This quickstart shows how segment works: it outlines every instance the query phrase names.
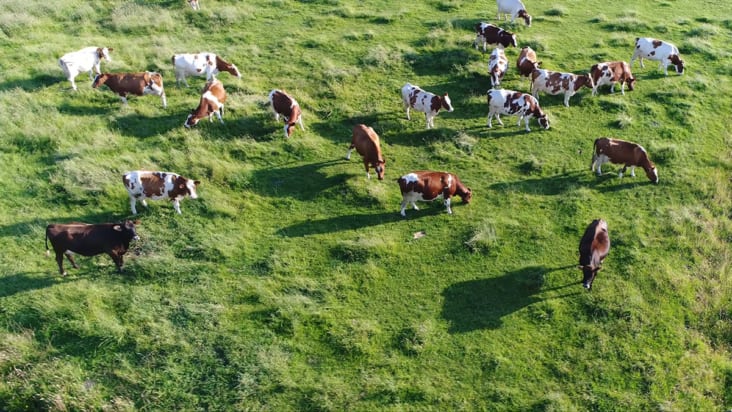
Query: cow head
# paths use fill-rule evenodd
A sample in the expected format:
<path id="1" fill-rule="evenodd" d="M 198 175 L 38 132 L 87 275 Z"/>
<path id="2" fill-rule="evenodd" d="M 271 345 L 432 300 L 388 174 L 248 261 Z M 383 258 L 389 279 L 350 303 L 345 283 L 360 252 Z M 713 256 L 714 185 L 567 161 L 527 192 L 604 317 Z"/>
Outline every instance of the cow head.
<path id="1" fill-rule="evenodd" d="M 377 178 L 380 180 L 384 180 L 385 164 L 385 160 L 381 159 L 380 159 L 375 163 L 374 168 L 377 174 Z"/>
<path id="2" fill-rule="evenodd" d="M 200 118 L 196 116 L 196 109 L 192 109 L 191 112 L 184 123 L 184 127 L 189 128 L 190 128 L 197 125 L 200 120 Z"/>
<path id="3" fill-rule="evenodd" d="M 236 65 L 232 64 L 231 64 L 227 71 L 228 72 L 232 75 L 238 77 L 236 78 L 241 78 L 241 74 Z"/>
<path id="4" fill-rule="evenodd" d="M 103 59 L 109 62 L 111 62 L 112 61 L 110 56 L 109 53 L 110 52 L 114 50 L 113 48 L 108 48 L 104 47 L 106 48 L 97 48 L 97 53 L 99 60 L 103 60 Z"/>
<path id="5" fill-rule="evenodd" d="M 453 107 L 451 103 L 451 99 L 449 97 L 447 93 L 446 93 L 442 96 L 441 101 L 441 107 L 448 111 L 449 112 L 453 112 Z"/>
<path id="6" fill-rule="evenodd" d="M 671 63 L 675 65 L 676 70 L 678 74 L 683 74 L 684 70 L 684 61 L 680 58 L 678 54 L 673 54 L 669 56 L 669 61 L 670 59 Z"/>
<path id="7" fill-rule="evenodd" d="M 531 26 L 532 18 L 527 12 L 526 10 L 520 10 L 517 15 L 519 17 L 523 18 L 527 26 Z"/>
<path id="8" fill-rule="evenodd" d="M 549 129 L 550 127 L 550 122 L 546 114 L 543 114 L 537 118 L 539 125 L 545 129 Z"/>
<path id="9" fill-rule="evenodd" d="M 461 197 L 461 198 L 464 203 L 469 204 L 472 198 L 472 192 L 470 188 L 466 188 L 465 192 L 459 196 Z"/>
<path id="10" fill-rule="evenodd" d="M 113 230 L 122 233 L 127 241 L 134 240 L 139 240 L 139 236 L 137 235 L 135 226 L 140 223 L 140 220 L 131 221 L 127 220 L 113 226 Z"/>
<path id="11" fill-rule="evenodd" d="M 658 184 L 659 180 L 657 169 L 653 163 L 649 160 L 647 165 L 643 166 L 646 175 L 652 183 L 657 184 Z"/>
<path id="12" fill-rule="evenodd" d="M 105 83 L 108 78 L 109 78 L 109 74 L 107 73 L 103 73 L 95 76 L 95 77 L 92 84 L 92 88 L 97 88 Z"/>
<path id="13" fill-rule="evenodd" d="M 586 266 L 578 266 L 583 272 L 583 277 L 582 284 L 585 289 L 591 290 L 593 282 L 595 278 L 597 273 L 601 268 L 594 268 L 588 265 Z"/>
<path id="14" fill-rule="evenodd" d="M 629 77 L 629 80 L 628 78 L 627 83 L 629 91 L 633 91 L 636 80 L 636 78 L 634 77 Z"/>

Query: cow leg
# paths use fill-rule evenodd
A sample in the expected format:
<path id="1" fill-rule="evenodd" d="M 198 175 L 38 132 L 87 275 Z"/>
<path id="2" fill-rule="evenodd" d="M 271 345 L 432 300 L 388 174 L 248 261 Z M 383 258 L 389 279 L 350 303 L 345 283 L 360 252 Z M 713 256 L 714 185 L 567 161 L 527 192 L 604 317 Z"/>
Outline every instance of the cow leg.
<path id="1" fill-rule="evenodd" d="M 527 132 L 529 132 L 531 131 L 529 127 L 529 123 L 531 118 L 531 116 L 526 116 L 524 117 L 523 117 L 525 121 L 525 127 Z"/>
<path id="2" fill-rule="evenodd" d="M 408 203 L 406 199 L 402 199 L 404 200 L 401 203 L 401 209 L 400 214 L 404 217 L 406 217 L 406 213 L 405 212 L 407 204 Z"/>
<path id="3" fill-rule="evenodd" d="M 625 173 L 628 166 L 626 164 L 621 170 L 618 175 L 618 176 L 622 178 L 624 173 Z"/>
<path id="4" fill-rule="evenodd" d="M 370 179 L 369 164 L 369 163 L 365 158 L 364 160 L 364 165 L 367 175 L 367 179 Z"/>
<path id="5" fill-rule="evenodd" d="M 131 196 L 130 197 L 130 204 L 133 215 L 137 215 L 136 204 L 137 201 L 135 197 Z M 144 200 L 143 201 L 144 203 Z"/>
<path id="6" fill-rule="evenodd" d="M 163 108 L 167 108 L 167 101 L 166 96 L 164 92 L 162 92 L 161 95 L 161 97 Z"/>
<path id="7" fill-rule="evenodd" d="M 128 103 L 127 100 L 126 96 L 122 95 L 120 95 L 122 103 L 125 105 Z"/>
<path id="8" fill-rule="evenodd" d="M 302 114 L 301 114 L 298 119 L 297 123 L 298 123 L 302 131 L 304 131 L 305 130 L 302 118 Z"/>
<path id="9" fill-rule="evenodd" d="M 69 251 L 67 251 L 64 253 L 69 261 L 75 269 L 78 269 L 79 267 L 76 263 L 71 252 Z"/>
<path id="10" fill-rule="evenodd" d="M 569 100 L 571 96 L 569 93 L 565 93 L 564 100 L 564 105 L 567 107 L 569 107 Z"/>
<path id="11" fill-rule="evenodd" d="M 57 264 L 59 268 L 59 272 L 61 276 L 65 276 L 68 274 L 64 271 L 63 266 L 63 257 L 64 253 L 60 251 L 56 251 L 56 258 Z"/>
<path id="12" fill-rule="evenodd" d="M 411 120 L 410 113 L 410 106 L 407 104 L 405 104 L 405 107 L 407 120 Z"/>
<path id="13" fill-rule="evenodd" d="M 449 197 L 445 197 L 445 199 L 444 203 L 446 207 L 447 211 L 448 214 L 452 214 L 451 205 L 451 198 Z"/>
<path id="14" fill-rule="evenodd" d="M 430 129 L 431 125 L 431 120 L 430 116 L 426 113 L 425 112 L 426 120 L 426 129 Z"/>
<path id="15" fill-rule="evenodd" d="M 491 111 L 489 111 L 487 122 L 487 126 L 488 128 L 492 128 L 492 118 L 494 115 L 495 114 Z"/>
<path id="16" fill-rule="evenodd" d="M 221 106 L 217 112 L 216 113 L 219 120 L 221 124 L 224 124 L 223 117 L 224 111 L 224 107 L 222 104 Z"/>
<path id="17" fill-rule="evenodd" d="M 182 214 L 180 207 L 180 202 L 177 198 L 173 200 L 173 203 L 175 211 L 179 214 Z"/>
<path id="18" fill-rule="evenodd" d="M 118 253 L 113 251 L 108 253 L 114 262 L 118 273 L 122 273 L 123 260 L 123 256 L 118 254 Z"/>
<path id="19" fill-rule="evenodd" d="M 622 95 L 626 94 L 624 92 L 625 81 L 624 81 L 620 83 L 621 85 L 621 93 Z"/>
<path id="20" fill-rule="evenodd" d="M 68 79 L 70 82 L 73 90 L 76 91 L 77 91 L 77 88 L 74 77 L 69 77 L 69 79 Z"/>
<path id="21" fill-rule="evenodd" d="M 635 177 L 635 173 L 634 172 L 635 166 L 631 166 L 631 177 Z"/>

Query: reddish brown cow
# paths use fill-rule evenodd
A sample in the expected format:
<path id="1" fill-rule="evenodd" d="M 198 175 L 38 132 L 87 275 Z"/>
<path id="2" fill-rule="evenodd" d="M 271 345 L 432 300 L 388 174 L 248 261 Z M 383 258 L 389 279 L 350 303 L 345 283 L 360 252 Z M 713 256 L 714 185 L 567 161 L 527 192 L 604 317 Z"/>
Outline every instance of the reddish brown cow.
<path id="1" fill-rule="evenodd" d="M 380 147 L 379 137 L 373 129 L 362 124 L 359 124 L 353 127 L 353 132 L 352 141 L 345 159 L 350 160 L 351 151 L 355 148 L 359 154 L 363 157 L 363 161 L 367 176 L 370 180 L 369 164 L 375 169 L 379 180 L 383 180 L 385 168 L 385 161 L 382 155 Z"/>
<path id="2" fill-rule="evenodd" d="M 438 198 L 443 198 L 448 214 L 452 214 L 451 205 L 451 197 L 456 195 L 460 196 L 463 202 L 469 203 L 472 197 L 472 193 L 471 189 L 464 186 L 456 175 L 444 172 L 428 171 L 414 171 L 403 176 L 397 179 L 403 198 L 401 205 L 401 215 L 406 217 L 405 210 L 409 202 L 413 207 L 417 211 L 416 201 L 432 201 Z"/>
<path id="3" fill-rule="evenodd" d="M 302 114 L 301 109 L 297 101 L 282 90 L 272 90 L 269 95 L 269 100 L 271 108 L 274 113 L 276 121 L 278 121 L 281 114 L 285 121 L 284 131 L 286 139 L 290 137 L 294 129 L 296 124 L 300 124 L 301 130 L 305 131 L 302 119 Z"/>
<path id="4" fill-rule="evenodd" d="M 605 62 L 596 64 L 591 67 L 590 73 L 593 86 L 593 90 L 592 95 L 596 95 L 599 87 L 607 84 L 611 84 L 611 93 L 614 93 L 615 82 L 621 83 L 621 94 L 623 94 L 626 83 L 630 91 L 633 91 L 636 79 L 632 74 L 628 63 L 623 61 L 615 61 L 613 62 Z"/>
<path id="5" fill-rule="evenodd" d="M 156 72 L 141 72 L 137 73 L 103 73 L 96 76 L 92 84 L 93 89 L 105 84 L 114 92 L 120 96 L 123 103 L 127 105 L 127 95 L 130 94 L 140 96 L 147 94 L 151 94 L 161 96 L 163 107 L 167 107 L 167 102 L 163 86 L 163 80 L 162 75 Z"/>
<path id="6" fill-rule="evenodd" d="M 134 226 L 141 222 L 128 220 L 119 223 L 87 224 L 81 223 L 59 224 L 51 224 L 47 226 L 45 241 L 47 257 L 50 253 L 48 246 L 49 239 L 55 252 L 60 275 L 66 276 L 66 272 L 63 267 L 63 258 L 65 254 L 73 267 L 79 269 L 71 253 L 77 253 L 84 256 L 91 256 L 106 253 L 111 257 L 120 273 L 123 265 L 123 256 L 129 248 L 130 241 L 139 239 Z"/>
<path id="7" fill-rule="evenodd" d="M 617 164 L 624 164 L 623 169 L 618 173 L 621 178 L 629 165 L 631 168 L 631 176 L 635 177 L 634 169 L 636 165 L 643 168 L 647 176 L 652 183 L 657 184 L 659 180 L 657 169 L 653 163 L 649 158 L 645 149 L 638 144 L 618 139 L 603 137 L 595 140 L 593 147 L 593 154 L 591 166 L 591 170 L 596 170 L 598 176 L 602 174 L 601 167 L 603 163 L 609 162 Z"/>
<path id="8" fill-rule="evenodd" d="M 517 69 L 519 70 L 520 76 L 529 77 L 534 70 L 539 69 L 541 62 L 537 60 L 537 56 L 535 52 L 532 48 L 527 46 L 522 48 L 516 62 Z"/>
<path id="9" fill-rule="evenodd" d="M 192 110 L 184 124 L 186 128 L 194 127 L 203 117 L 208 117 L 211 123 L 214 113 L 218 117 L 219 121 L 223 124 L 224 105 L 227 95 L 222 83 L 214 78 L 212 81 L 207 82 L 202 91 L 202 95 L 198 107 Z"/>
<path id="10" fill-rule="evenodd" d="M 583 277 L 582 284 L 587 290 L 591 290 L 593 282 L 597 273 L 600 269 L 603 261 L 609 253 L 610 245 L 607 222 L 601 219 L 595 219 L 586 229 L 579 245 L 579 264 L 578 268 L 583 271 Z"/>

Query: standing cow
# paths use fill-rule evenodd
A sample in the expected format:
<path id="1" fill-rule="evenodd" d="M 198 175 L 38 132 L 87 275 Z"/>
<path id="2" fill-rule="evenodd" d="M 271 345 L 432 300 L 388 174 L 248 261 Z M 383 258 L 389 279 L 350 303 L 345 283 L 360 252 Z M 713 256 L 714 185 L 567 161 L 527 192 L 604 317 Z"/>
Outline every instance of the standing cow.
<path id="1" fill-rule="evenodd" d="M 379 137 L 372 128 L 362 124 L 357 124 L 353 129 L 352 142 L 347 152 L 346 159 L 350 160 L 351 151 L 355 148 L 359 154 L 363 157 L 364 166 L 367 174 L 367 178 L 370 179 L 369 164 L 376 170 L 378 180 L 383 180 L 385 169 L 385 161 L 381 152 Z"/>
<path id="2" fill-rule="evenodd" d="M 570 73 L 557 72 L 541 69 L 536 69 L 531 74 L 531 85 L 532 95 L 537 99 L 539 92 L 544 92 L 551 95 L 564 94 L 564 105 L 569 108 L 569 101 L 570 97 L 577 93 L 583 86 L 592 89 L 593 85 L 592 80 L 589 74 L 585 75 L 578 75 Z"/>
<path id="3" fill-rule="evenodd" d="M 491 82 L 493 88 L 499 85 L 506 73 L 508 69 L 508 61 L 504 52 L 502 48 L 495 48 L 492 52 L 489 58 L 488 69 Z"/>
<path id="4" fill-rule="evenodd" d="M 479 44 L 482 44 L 484 54 L 487 50 L 487 44 L 494 44 L 498 47 L 504 48 L 510 46 L 517 47 L 517 42 L 516 35 L 490 23 L 480 22 L 475 25 L 476 38 L 474 41 L 474 48 L 478 49 Z"/>
<path id="5" fill-rule="evenodd" d="M 522 1 L 520 0 L 496 0 L 498 9 L 497 14 L 497 19 L 501 20 L 501 15 L 511 15 L 511 23 L 513 23 L 516 17 L 520 17 L 524 19 L 524 21 L 527 26 L 531 26 L 532 18 L 528 13 Z M 506 16 L 506 20 L 509 18 Z"/>
<path id="6" fill-rule="evenodd" d="M 149 198 L 154 200 L 163 199 L 167 199 L 173 202 L 174 208 L 177 213 L 181 215 L 180 204 L 180 200 L 188 196 L 192 199 L 197 199 L 196 187 L 201 183 L 197 180 L 191 180 L 177 174 L 168 172 L 134 171 L 123 174 L 123 183 L 129 194 L 131 210 L 133 214 L 137 214 L 136 203 L 139 199 L 144 206 L 147 207 L 146 199 Z"/>
<path id="7" fill-rule="evenodd" d="M 150 94 L 160 96 L 164 108 L 167 107 L 167 101 L 164 89 L 162 75 L 156 72 L 139 72 L 137 73 L 105 73 L 97 75 L 92 84 L 92 88 L 97 88 L 102 85 L 106 85 L 114 92 L 119 95 L 123 104 L 127 104 L 127 96 L 131 94 L 139 96 Z"/>
<path id="8" fill-rule="evenodd" d="M 529 122 L 532 117 L 537 118 L 538 123 L 545 129 L 549 129 L 550 125 L 550 121 L 540 107 L 537 99 L 529 94 L 510 90 L 497 89 L 497 90 L 492 89 L 488 91 L 487 97 L 489 109 L 487 125 L 490 129 L 492 126 L 492 118 L 495 116 L 499 124 L 503 125 L 500 116 L 502 114 L 519 116 L 518 126 L 524 118 L 526 131 L 530 133 Z"/>
<path id="9" fill-rule="evenodd" d="M 636 58 L 639 58 L 641 68 L 644 68 L 643 59 L 659 61 L 659 69 L 663 67 L 665 75 L 668 75 L 668 65 L 674 65 L 678 74 L 683 74 L 684 70 L 684 62 L 680 57 L 679 51 L 677 47 L 671 43 L 647 37 L 645 38 L 636 38 L 635 49 L 632 57 L 630 61 L 631 68 Z"/>
<path id="10" fill-rule="evenodd" d="M 538 70 L 540 65 L 541 65 L 541 61 L 537 61 L 537 56 L 535 51 L 530 47 L 527 46 L 522 48 L 517 59 L 516 65 L 521 77 L 530 77 L 534 70 Z"/>
<path id="11" fill-rule="evenodd" d="M 223 117 L 224 109 L 224 105 L 227 95 L 222 83 L 216 79 L 207 82 L 203 89 L 198 107 L 192 110 L 183 125 L 187 128 L 194 126 L 203 118 L 208 117 L 211 123 L 214 114 L 218 117 L 219 121 L 224 125 Z"/>
<path id="12" fill-rule="evenodd" d="M 403 105 L 406 111 L 407 120 L 411 120 L 410 113 L 410 107 L 418 111 L 424 112 L 426 117 L 426 129 L 434 128 L 434 119 L 440 110 L 444 109 L 451 113 L 454 110 L 450 99 L 447 93 L 441 96 L 425 91 L 418 86 L 407 83 L 401 89 Z"/>
<path id="13" fill-rule="evenodd" d="M 123 264 L 123 255 L 128 251 L 131 240 L 139 240 L 135 226 L 140 221 L 126 221 L 118 223 L 88 224 L 81 223 L 59 224 L 51 224 L 47 226 L 45 240 L 47 257 L 50 253 L 48 245 L 49 239 L 55 252 L 59 272 L 63 277 L 67 274 L 63 267 L 63 256 L 65 255 L 74 268 L 79 268 L 71 254 L 75 253 L 85 256 L 92 256 L 104 253 L 108 254 L 115 263 L 117 271 L 121 273 Z"/>
<path id="14" fill-rule="evenodd" d="M 631 176 L 635 177 L 634 169 L 636 165 L 642 167 L 650 181 L 656 185 L 659 181 L 658 173 L 654 164 L 649 158 L 645 149 L 638 144 L 618 139 L 604 137 L 594 140 L 591 170 L 596 170 L 598 176 L 602 174 L 601 168 L 602 164 L 609 162 L 617 164 L 624 164 L 623 169 L 618 173 L 621 178 L 629 165 L 631 168 Z"/>
<path id="15" fill-rule="evenodd" d="M 188 88 L 187 76 L 206 76 L 206 80 L 210 81 L 220 72 L 227 72 L 233 76 L 241 79 L 241 74 L 238 69 L 237 66 L 224 60 L 216 54 L 208 52 L 201 52 L 197 53 L 174 54 L 171 60 L 174 66 L 176 82 L 179 86 L 181 79 Z"/>
<path id="16" fill-rule="evenodd" d="M 625 85 L 627 84 L 630 91 L 633 91 L 636 79 L 632 74 L 628 63 L 623 61 L 613 61 L 600 63 L 593 65 L 590 70 L 590 74 L 593 85 L 593 89 L 592 96 L 596 95 L 599 87 L 607 84 L 611 84 L 611 93 L 614 93 L 615 83 L 621 83 L 621 94 L 624 94 Z"/>
<path id="17" fill-rule="evenodd" d="M 407 174 L 397 179 L 403 199 L 401 203 L 401 209 L 400 214 L 406 218 L 405 209 L 410 202 L 414 210 L 419 210 L 415 201 L 432 201 L 438 198 L 443 198 L 448 214 L 452 214 L 451 205 L 451 196 L 459 195 L 464 203 L 469 203 L 472 197 L 472 193 L 471 189 L 464 186 L 457 176 L 451 173 L 430 171 L 416 171 Z"/>
<path id="18" fill-rule="evenodd" d="M 294 130 L 296 123 L 300 125 L 301 130 L 305 131 L 302 118 L 302 112 L 299 104 L 294 98 L 290 96 L 284 91 L 275 89 L 271 91 L 268 97 L 272 111 L 273 111 L 276 121 L 279 121 L 280 115 L 282 115 L 285 121 L 284 132 L 286 138 L 289 138 Z"/>
<path id="19" fill-rule="evenodd" d="M 80 50 L 63 55 L 58 61 L 59 65 L 63 71 L 71 85 L 73 90 L 77 90 L 75 79 L 81 72 L 89 72 L 90 79 L 93 79 L 93 73 L 97 74 L 101 74 L 100 67 L 101 60 L 105 60 L 111 62 L 110 52 L 114 50 L 113 48 L 99 47 L 87 47 Z"/>
<path id="20" fill-rule="evenodd" d="M 610 247 L 610 241 L 608 233 L 608 226 L 606 221 L 602 219 L 594 219 L 586 229 L 582 238 L 579 244 L 579 264 L 578 268 L 583 271 L 583 277 L 582 284 L 585 289 L 590 290 L 597 273 L 601 268 L 603 261 L 609 253 Z"/>

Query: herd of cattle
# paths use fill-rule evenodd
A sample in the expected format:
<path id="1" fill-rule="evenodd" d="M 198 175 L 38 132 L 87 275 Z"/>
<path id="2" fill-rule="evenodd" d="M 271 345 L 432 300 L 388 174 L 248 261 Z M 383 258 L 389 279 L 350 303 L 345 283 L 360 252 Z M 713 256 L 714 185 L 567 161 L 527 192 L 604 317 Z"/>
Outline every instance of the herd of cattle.
<path id="1" fill-rule="evenodd" d="M 633 91 L 636 80 L 629 69 L 637 58 L 643 67 L 643 59 L 659 61 L 666 74 L 668 65 L 674 65 L 678 74 L 682 74 L 685 66 L 677 48 L 670 43 L 650 38 L 636 38 L 635 49 L 629 64 L 624 61 L 611 61 L 594 64 L 587 74 L 562 73 L 543 69 L 535 51 L 528 47 L 521 48 L 516 64 L 519 75 L 530 79 L 530 93 L 497 88 L 510 68 L 503 49 L 518 46 L 517 35 L 490 23 L 482 22 L 475 25 L 475 49 L 481 46 L 486 53 L 488 45 L 495 45 L 487 64 L 492 88 L 487 92 L 488 112 L 487 126 L 491 129 L 493 117 L 503 126 L 500 115 L 518 115 L 518 126 L 523 119 L 528 133 L 530 119 L 534 117 L 542 128 L 549 129 L 550 120 L 539 104 L 539 92 L 555 95 L 564 94 L 564 105 L 569 107 L 569 99 L 583 87 L 591 88 L 593 97 L 602 85 L 610 85 L 612 93 L 616 83 L 620 83 L 622 95 L 626 86 Z M 102 253 L 110 254 L 119 272 L 131 240 L 138 239 L 134 226 L 140 222 L 128 220 L 120 223 L 90 224 L 77 223 L 48 225 L 46 232 L 47 253 L 49 239 L 55 252 L 60 275 L 66 275 L 63 265 L 63 255 L 77 268 L 72 253 L 90 256 Z M 163 107 L 167 107 L 162 75 L 156 72 L 102 73 L 99 66 L 103 60 L 111 61 L 112 48 L 89 47 L 61 56 L 59 64 L 74 91 L 78 89 L 74 79 L 81 73 L 88 72 L 94 89 L 105 85 L 127 103 L 127 95 L 160 95 Z M 223 84 L 215 76 L 223 71 L 240 78 L 241 74 L 236 66 L 213 53 L 202 52 L 190 54 L 175 54 L 172 59 L 177 84 L 188 86 L 187 76 L 205 76 L 207 81 L 201 93 L 199 104 L 187 117 L 184 126 L 189 129 L 207 116 L 211 122 L 215 114 L 222 124 L 227 95 Z M 452 214 L 451 198 L 458 195 L 465 204 L 470 202 L 472 193 L 454 173 L 431 171 L 413 171 L 397 179 L 402 195 L 400 214 L 406 216 L 405 210 L 409 204 L 417 211 L 416 202 L 443 199 L 448 214 Z M 125 172 L 122 179 L 129 195 L 132 214 L 137 214 L 136 204 L 139 200 L 146 207 L 146 199 L 169 199 L 176 212 L 180 214 L 180 200 L 186 197 L 197 198 L 196 188 L 200 182 L 169 172 L 140 171 Z M 644 148 L 638 144 L 617 139 L 603 137 L 595 140 L 590 168 L 600 176 L 602 164 L 608 162 L 624 165 L 619 177 L 630 167 L 632 177 L 636 166 L 642 167 L 650 181 L 658 184 L 658 173 Z M 579 247 L 579 268 L 583 270 L 583 286 L 589 290 L 602 262 L 609 252 L 610 243 L 606 221 L 597 218 L 587 227 Z M 425 113 L 427 129 L 434 128 L 434 119 L 440 110 L 454 111 L 449 94 L 435 95 L 407 82 L 401 90 L 402 100 L 408 121 L 411 109 Z M 380 181 L 384 179 L 385 161 L 381 151 L 379 137 L 372 127 L 362 124 L 353 127 L 351 144 L 346 155 L 348 160 L 354 148 L 362 157 L 368 179 L 371 167 Z M 301 108 L 296 100 L 284 91 L 275 89 L 269 93 L 268 101 L 277 122 L 282 115 L 284 122 L 284 136 L 289 139 L 298 124 L 304 131 Z M 521 18 L 527 26 L 531 26 L 532 19 L 521 0 L 497 0 L 498 18 Z M 187 0 L 194 11 L 200 8 L 199 1 Z"/>

